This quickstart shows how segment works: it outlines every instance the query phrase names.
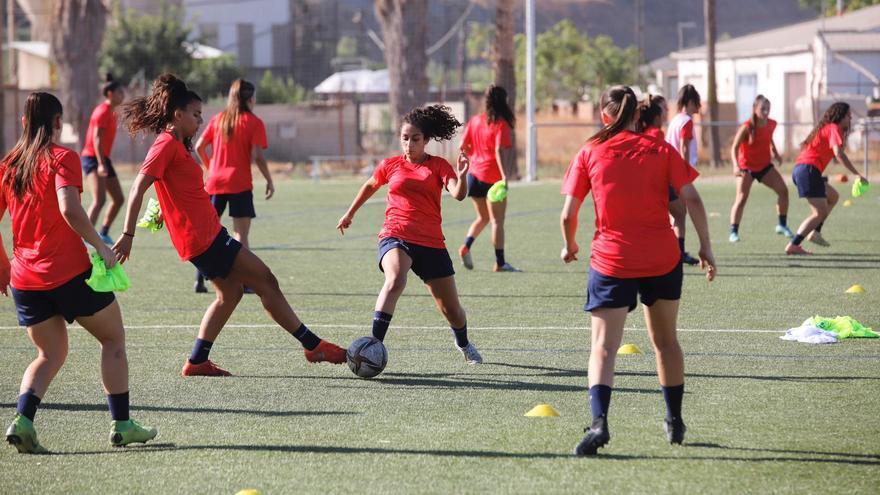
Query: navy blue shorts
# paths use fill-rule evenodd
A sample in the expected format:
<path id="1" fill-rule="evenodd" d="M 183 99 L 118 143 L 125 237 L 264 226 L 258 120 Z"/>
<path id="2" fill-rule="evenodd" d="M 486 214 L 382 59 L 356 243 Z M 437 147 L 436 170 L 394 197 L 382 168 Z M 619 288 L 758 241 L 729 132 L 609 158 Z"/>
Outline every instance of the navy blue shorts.
<path id="1" fill-rule="evenodd" d="M 228 203 L 230 217 L 235 218 L 254 218 L 256 217 L 253 199 L 253 194 L 251 190 L 232 194 L 217 194 L 211 196 L 211 200 L 217 212 L 218 216 L 222 217 Z"/>
<path id="2" fill-rule="evenodd" d="M 675 200 L 679 199 L 678 195 L 677 195 L 675 190 L 670 184 L 668 191 L 668 201 L 671 202 L 675 201 Z"/>
<path id="3" fill-rule="evenodd" d="M 607 276 L 591 268 L 588 273 L 587 300 L 584 306 L 584 311 L 590 311 L 601 308 L 613 308 L 628 307 L 629 312 L 637 307 L 637 296 L 644 306 L 652 306 L 658 299 L 677 300 L 681 297 L 683 277 L 683 270 L 680 262 L 673 270 L 664 275 L 652 277 L 625 279 Z"/>
<path id="4" fill-rule="evenodd" d="M 60 314 L 68 323 L 72 323 L 77 317 L 92 316 L 109 305 L 116 299 L 112 292 L 95 292 L 84 281 L 91 275 L 91 268 L 58 287 L 47 290 L 20 290 L 13 287 L 12 294 L 18 316 L 19 326 L 33 326 Z"/>
<path id="5" fill-rule="evenodd" d="M 209 280 L 216 277 L 225 278 L 228 276 L 232 269 L 235 259 L 242 247 L 241 243 L 229 235 L 225 226 L 218 234 L 208 249 L 201 254 L 189 260 L 197 269 L 202 276 Z"/>
<path id="6" fill-rule="evenodd" d="M 454 275 L 454 271 L 452 261 L 446 249 L 426 247 L 410 243 L 394 237 L 380 239 L 378 247 L 378 262 L 380 271 L 384 272 L 381 263 L 383 258 L 388 251 L 397 248 L 403 250 L 412 260 L 411 270 L 425 282 L 436 279 Z"/>
<path id="7" fill-rule="evenodd" d="M 755 180 L 759 182 L 763 182 L 763 178 L 773 169 L 773 164 L 771 163 L 764 168 L 759 171 L 754 171 L 747 169 L 739 169 L 743 174 L 747 174 L 751 176 Z"/>
<path id="8" fill-rule="evenodd" d="M 98 165 L 97 157 L 83 155 L 81 158 L 81 164 L 84 176 L 97 171 Z M 104 162 L 107 169 L 107 178 L 113 178 L 117 177 L 115 170 L 109 157 L 104 157 Z"/>
<path id="9" fill-rule="evenodd" d="M 826 198 L 827 196 L 825 184 L 828 178 L 824 178 L 818 168 L 809 164 L 797 164 L 794 168 L 792 174 L 793 181 L 797 188 L 799 197 L 804 198 Z"/>
<path id="10" fill-rule="evenodd" d="M 468 197 L 477 198 L 486 198 L 489 190 L 494 184 L 483 182 L 481 181 L 471 174 L 467 174 L 468 193 Z"/>

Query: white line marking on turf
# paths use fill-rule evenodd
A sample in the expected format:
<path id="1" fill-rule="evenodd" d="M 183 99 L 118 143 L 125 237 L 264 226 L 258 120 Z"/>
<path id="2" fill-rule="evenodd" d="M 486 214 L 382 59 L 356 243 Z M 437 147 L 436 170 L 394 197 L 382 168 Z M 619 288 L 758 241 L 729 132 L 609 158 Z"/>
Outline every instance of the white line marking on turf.
<path id="1" fill-rule="evenodd" d="M 557 326 L 493 326 L 481 327 L 471 326 L 471 330 L 479 331 L 494 330 L 508 331 L 527 330 L 555 330 L 570 331 L 589 330 L 589 327 Z M 751 329 L 734 329 L 678 328 L 677 332 L 718 333 L 784 333 L 784 330 Z M 125 328 L 131 330 L 156 329 L 197 329 L 199 325 L 126 325 Z M 365 329 L 370 326 L 366 324 L 312 324 L 309 328 Z M 395 325 L 391 328 L 398 330 L 447 330 L 449 326 L 401 326 Z M 275 328 L 275 325 L 265 324 L 233 324 L 224 326 L 224 328 L 237 328 L 241 329 L 254 328 Z M 0 330 L 21 329 L 21 326 L 0 326 Z M 633 327 L 626 327 L 625 330 L 638 331 L 647 331 L 647 328 Z M 70 325 L 76 327 L 79 325 Z"/>

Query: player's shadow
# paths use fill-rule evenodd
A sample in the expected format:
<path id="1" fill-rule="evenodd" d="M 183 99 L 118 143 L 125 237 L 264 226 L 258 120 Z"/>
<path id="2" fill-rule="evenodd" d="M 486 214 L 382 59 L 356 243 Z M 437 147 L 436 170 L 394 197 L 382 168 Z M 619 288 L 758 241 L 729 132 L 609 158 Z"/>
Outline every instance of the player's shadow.
<path id="1" fill-rule="evenodd" d="M 880 381 L 880 377 L 848 376 L 794 376 L 772 375 L 733 375 L 723 374 L 695 373 L 687 372 L 685 376 L 688 379 L 702 378 L 711 379 L 751 380 L 762 381 L 773 381 L 790 382 L 813 383 L 849 383 L 860 380 L 876 380 Z M 655 377 L 657 372 L 637 371 L 615 371 L 616 376 L 634 376 Z"/>
<path id="2" fill-rule="evenodd" d="M 297 417 L 320 416 L 340 416 L 362 414 L 358 412 L 346 411 L 275 411 L 271 410 L 220 408 L 196 407 L 182 407 L 139 405 L 131 405 L 131 411 L 167 412 L 174 413 L 243 414 L 267 417 Z M 40 409 L 76 412 L 106 412 L 108 409 L 106 404 L 53 403 L 41 403 Z M 15 403 L 0 404 L 0 407 L 9 408 L 16 407 Z"/>
<path id="3" fill-rule="evenodd" d="M 880 465 L 880 454 L 860 454 L 856 453 L 800 450 L 774 449 L 770 448 L 750 447 L 738 447 L 722 445 L 715 443 L 706 443 L 699 442 L 695 443 L 686 443 L 687 447 L 692 448 L 713 449 L 727 451 L 748 452 L 778 454 L 783 455 L 803 455 L 818 456 L 821 458 L 795 459 L 773 457 L 774 460 L 787 461 L 795 460 L 799 461 L 867 465 Z"/>

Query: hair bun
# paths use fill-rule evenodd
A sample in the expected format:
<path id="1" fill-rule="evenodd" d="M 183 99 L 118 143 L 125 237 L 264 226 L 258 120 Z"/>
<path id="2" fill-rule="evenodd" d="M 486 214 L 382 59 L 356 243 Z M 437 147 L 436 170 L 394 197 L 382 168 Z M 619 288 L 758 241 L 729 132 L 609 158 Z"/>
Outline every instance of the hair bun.
<path id="1" fill-rule="evenodd" d="M 114 81 L 114 77 L 113 77 L 112 73 L 109 72 L 105 74 L 105 82 L 109 83 Z"/>

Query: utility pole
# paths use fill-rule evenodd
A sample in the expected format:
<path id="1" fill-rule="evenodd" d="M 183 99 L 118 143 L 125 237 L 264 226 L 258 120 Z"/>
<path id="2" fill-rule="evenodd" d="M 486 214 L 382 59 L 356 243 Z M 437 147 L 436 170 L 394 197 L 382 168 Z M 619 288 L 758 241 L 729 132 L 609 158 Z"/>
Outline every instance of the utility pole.
<path id="1" fill-rule="evenodd" d="M 718 111 L 715 50 L 716 34 L 716 23 L 715 0 L 704 0 L 704 23 L 707 51 L 707 100 L 709 108 L 709 116 L 710 148 L 712 165 L 716 168 L 722 167 L 719 130 L 716 124 L 719 120 Z"/>

